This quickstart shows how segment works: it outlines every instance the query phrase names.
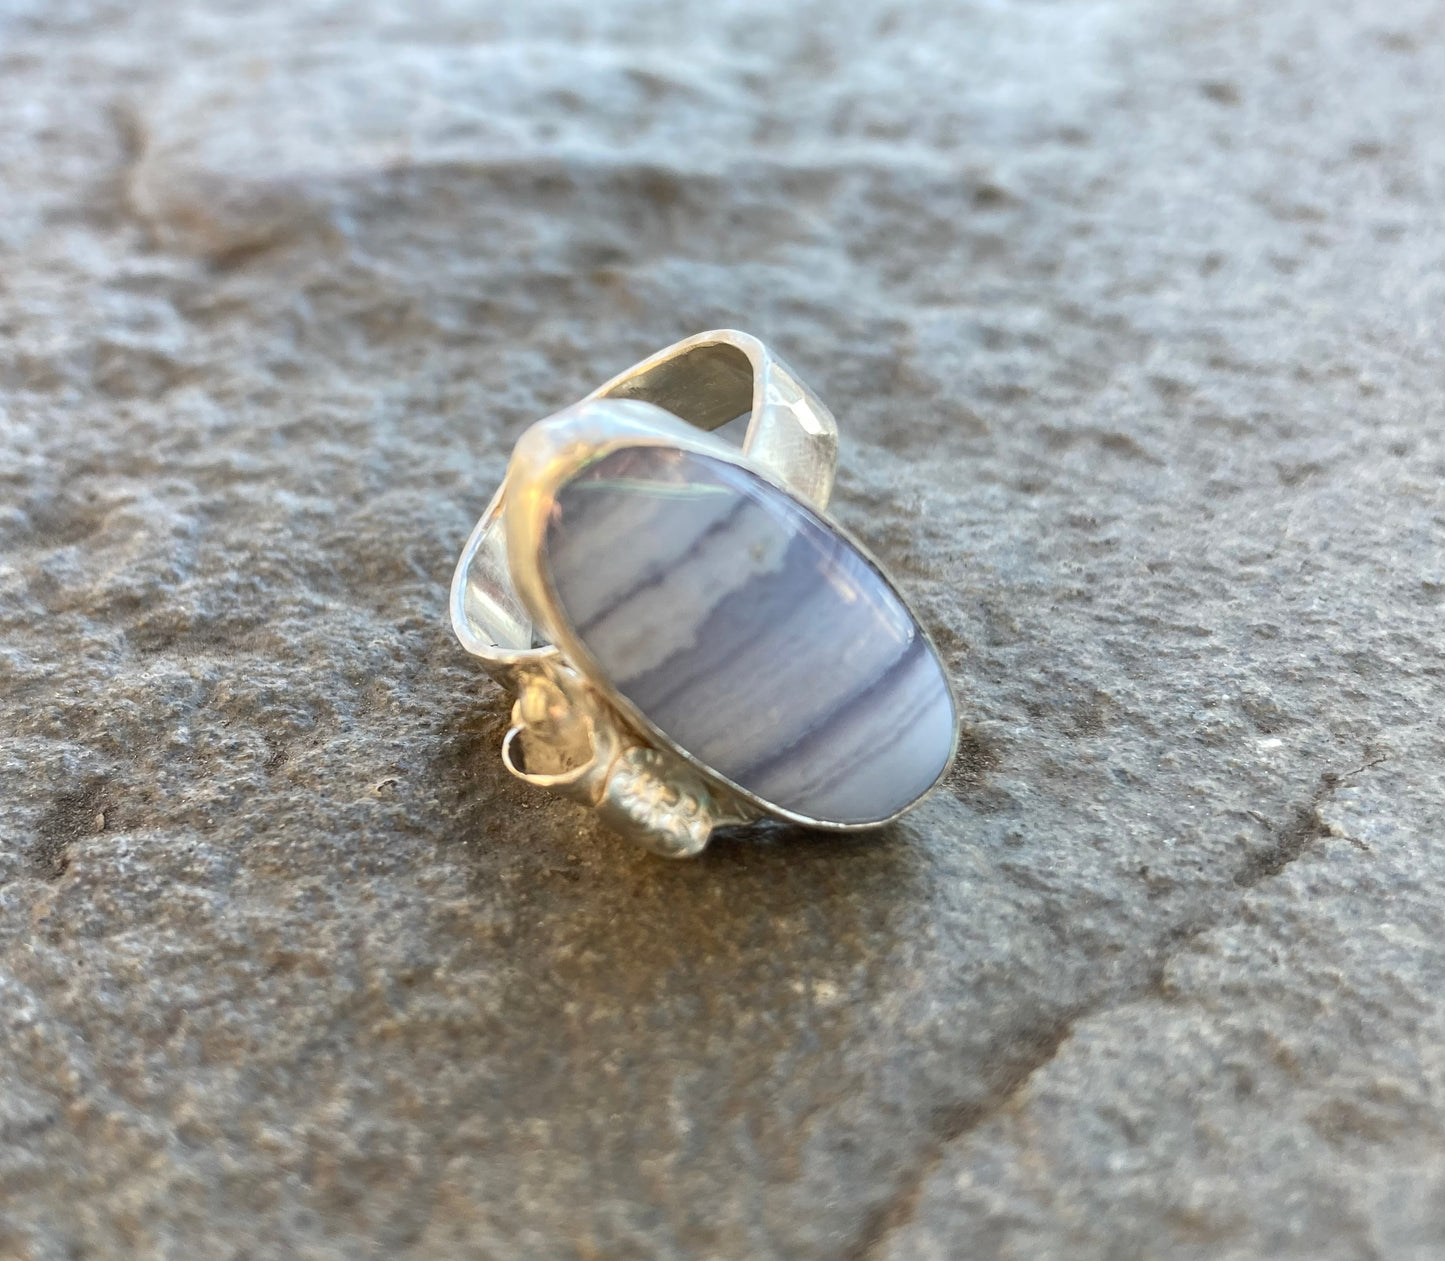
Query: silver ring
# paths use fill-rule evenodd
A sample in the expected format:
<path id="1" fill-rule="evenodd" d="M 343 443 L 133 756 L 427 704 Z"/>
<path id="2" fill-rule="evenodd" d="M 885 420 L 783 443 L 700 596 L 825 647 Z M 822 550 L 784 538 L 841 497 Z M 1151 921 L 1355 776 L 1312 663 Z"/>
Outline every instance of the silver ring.
<path id="1" fill-rule="evenodd" d="M 837 463 L 837 424 L 822 402 L 754 336 L 720 329 L 680 341 L 612 379 L 577 404 L 532 425 L 517 442 L 502 485 L 468 539 L 455 571 L 450 599 L 451 623 L 464 648 L 517 697 L 501 752 L 508 770 L 531 784 L 559 789 L 596 810 L 607 824 L 658 853 L 673 857 L 699 854 L 715 828 L 772 818 L 840 832 L 880 826 L 907 811 L 939 783 L 955 755 L 958 711 L 946 670 L 928 634 L 879 563 L 825 512 Z M 741 449 L 712 432 L 747 416 Z"/>

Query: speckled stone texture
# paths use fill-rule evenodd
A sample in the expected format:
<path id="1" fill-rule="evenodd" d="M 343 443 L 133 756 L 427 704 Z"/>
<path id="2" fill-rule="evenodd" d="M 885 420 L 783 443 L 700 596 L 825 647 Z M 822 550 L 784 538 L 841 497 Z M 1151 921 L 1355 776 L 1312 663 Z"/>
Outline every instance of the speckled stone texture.
<path id="1" fill-rule="evenodd" d="M 925 1258 L 1432 1261 L 1445 1251 L 1445 356 L 1441 12 L 1434 0 L 1256 0 L 572 3 L 140 5 L 11 0 L 0 23 L 0 1256 L 39 1258 Z M 457 646 L 445 619 L 449 572 L 522 427 L 680 335 L 731 324 L 771 341 L 837 411 L 844 435 L 836 512 L 898 576 L 944 651 L 964 706 L 963 756 L 947 790 L 877 837 L 825 839 L 776 830 L 670 865 L 604 832 L 580 809 L 510 781 L 495 757 L 508 703 Z"/>

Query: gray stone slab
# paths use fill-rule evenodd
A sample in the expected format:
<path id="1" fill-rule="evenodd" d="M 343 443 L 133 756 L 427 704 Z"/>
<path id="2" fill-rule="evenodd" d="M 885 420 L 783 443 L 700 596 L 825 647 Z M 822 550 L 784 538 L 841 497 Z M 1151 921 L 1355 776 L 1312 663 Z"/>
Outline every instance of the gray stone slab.
<path id="1" fill-rule="evenodd" d="M 1442 428 L 1441 14 L 1433 2 L 866 3 L 792 9 L 771 3 L 64 5 L 18 2 L 0 26 L 0 1256 L 513 1257 L 1435 1258 L 1445 1245 L 1442 1074 L 1445 452 Z M 727 324 L 770 340 L 836 410 L 844 435 L 836 511 L 898 577 L 941 649 L 962 701 L 963 758 L 945 790 L 878 837 L 825 839 L 784 829 L 720 841 L 697 863 L 663 864 L 503 773 L 495 757 L 509 706 L 458 648 L 445 621 L 449 570 L 522 428 L 678 336 Z"/>

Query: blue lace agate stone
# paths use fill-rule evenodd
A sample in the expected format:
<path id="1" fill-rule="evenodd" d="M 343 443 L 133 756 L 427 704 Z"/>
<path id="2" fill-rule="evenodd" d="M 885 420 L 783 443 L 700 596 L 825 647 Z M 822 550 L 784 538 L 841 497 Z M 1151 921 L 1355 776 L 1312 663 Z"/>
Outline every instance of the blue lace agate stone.
<path id="1" fill-rule="evenodd" d="M 909 611 L 872 565 L 810 508 L 757 475 L 715 457 L 652 445 L 619 449 L 591 463 L 559 489 L 545 535 L 543 565 L 565 619 L 615 688 L 673 743 L 763 801 L 797 815 L 837 824 L 879 823 L 910 805 L 936 782 L 951 754 L 956 715 L 941 663 Z"/>

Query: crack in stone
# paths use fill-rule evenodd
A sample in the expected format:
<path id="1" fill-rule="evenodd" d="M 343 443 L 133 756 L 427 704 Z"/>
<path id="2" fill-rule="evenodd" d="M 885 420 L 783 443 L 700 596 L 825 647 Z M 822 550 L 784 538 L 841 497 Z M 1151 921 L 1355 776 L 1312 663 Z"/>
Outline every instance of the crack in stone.
<path id="1" fill-rule="evenodd" d="M 839 1254 L 847 1261 L 866 1261 L 877 1256 L 888 1236 L 911 1220 L 928 1180 L 940 1165 L 950 1145 L 1006 1108 L 1039 1069 L 1051 1061 L 1068 1039 L 1077 1021 L 1093 1012 L 1084 1010 L 1065 1013 L 1059 1019 L 1043 1024 L 1025 1034 L 1007 1039 L 1007 1046 L 1023 1051 L 997 1073 L 997 1088 L 985 1099 L 963 1101 L 938 1110 L 922 1154 L 914 1159 L 891 1195 L 866 1216 L 852 1243 Z"/>
<path id="2" fill-rule="evenodd" d="M 1223 913 L 1213 917 L 1182 921 L 1157 936 L 1140 979 L 1092 1005 L 1064 1013 L 1055 1021 L 1043 1023 L 1031 1035 L 1009 1039 L 1006 1046 L 1023 1046 L 1027 1052 L 1008 1063 L 995 1075 L 996 1087 L 985 1099 L 961 1102 L 939 1110 L 920 1151 L 887 1199 L 867 1214 L 851 1245 L 839 1254 L 848 1261 L 871 1261 L 880 1256 L 888 1237 L 909 1222 L 915 1214 L 927 1182 L 942 1163 L 949 1146 L 1007 1109 L 1036 1073 L 1055 1058 L 1079 1022 L 1111 1013 L 1147 997 L 1168 998 L 1163 979 L 1170 960 L 1198 936 L 1229 923 L 1239 913 L 1238 895 Z M 1314 839 L 1327 835 L 1318 812 L 1342 783 L 1388 760 L 1382 754 L 1345 773 L 1323 772 L 1308 803 L 1295 806 L 1292 820 L 1269 849 L 1255 856 L 1234 875 L 1233 884 L 1243 891 L 1278 873 L 1303 854 Z"/>
<path id="3" fill-rule="evenodd" d="M 1249 858 L 1235 873 L 1232 883 L 1241 888 L 1250 888 L 1269 878 L 1277 875 L 1306 851 L 1314 840 L 1330 834 L 1319 813 L 1320 807 L 1332 797 L 1342 782 L 1386 761 L 1385 756 L 1379 756 L 1350 771 L 1341 773 L 1323 772 L 1309 801 L 1295 806 L 1291 823 L 1278 833 L 1274 844 Z"/>

